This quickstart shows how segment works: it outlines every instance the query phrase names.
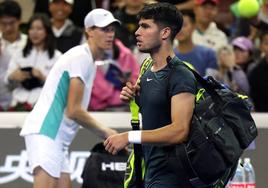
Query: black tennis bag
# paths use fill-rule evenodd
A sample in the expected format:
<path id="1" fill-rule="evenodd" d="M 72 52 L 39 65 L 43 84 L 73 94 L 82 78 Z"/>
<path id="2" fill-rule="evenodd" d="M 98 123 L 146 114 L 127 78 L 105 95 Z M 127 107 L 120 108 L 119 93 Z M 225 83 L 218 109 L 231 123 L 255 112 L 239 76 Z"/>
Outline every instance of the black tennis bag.
<path id="1" fill-rule="evenodd" d="M 109 154 L 105 149 L 103 145 L 103 143 L 99 143 L 95 145 L 91 151 L 91 155 L 88 158 L 84 167 L 82 174 L 83 183 L 82 184 L 82 188 L 118 188 L 123 187 L 124 175 L 126 168 L 126 164 L 128 157 L 128 152 L 124 150 L 125 151 L 121 151 L 116 155 Z"/>
<path id="2" fill-rule="evenodd" d="M 213 77 L 203 78 L 197 73 L 192 70 L 199 84 L 204 88 L 202 96 L 196 104 L 190 130 L 189 139 L 187 142 L 177 145 L 175 149 L 177 157 L 181 160 L 183 165 L 189 176 L 189 180 L 193 186 L 198 188 L 209 187 L 224 187 L 235 170 L 238 161 L 243 152 L 256 137 L 257 135 L 257 129 L 253 119 L 251 116 L 250 111 L 251 106 L 245 96 L 241 96 L 233 92 L 216 81 Z"/>

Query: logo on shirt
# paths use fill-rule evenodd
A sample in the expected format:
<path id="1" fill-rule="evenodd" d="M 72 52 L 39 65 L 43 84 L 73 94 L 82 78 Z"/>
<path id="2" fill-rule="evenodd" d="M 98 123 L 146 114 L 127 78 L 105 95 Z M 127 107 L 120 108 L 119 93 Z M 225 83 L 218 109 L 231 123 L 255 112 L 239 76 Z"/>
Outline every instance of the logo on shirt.
<path id="1" fill-rule="evenodd" d="M 148 78 L 145 80 L 148 82 L 154 79 Z"/>

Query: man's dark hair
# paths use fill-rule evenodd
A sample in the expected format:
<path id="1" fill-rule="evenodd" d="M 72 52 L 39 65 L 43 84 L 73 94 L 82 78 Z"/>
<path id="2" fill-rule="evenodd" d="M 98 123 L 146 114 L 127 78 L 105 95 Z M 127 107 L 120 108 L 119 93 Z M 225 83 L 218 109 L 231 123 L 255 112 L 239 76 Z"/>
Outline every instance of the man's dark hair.
<path id="1" fill-rule="evenodd" d="M 20 6 L 16 1 L 10 0 L 6 0 L 1 3 L 0 4 L 0 18 L 4 16 L 8 16 L 17 18 L 19 20 L 21 19 L 21 15 L 22 11 Z"/>
<path id="2" fill-rule="evenodd" d="M 193 11 L 192 10 L 184 9 L 185 10 L 181 10 L 182 15 L 185 16 L 189 17 L 191 22 L 194 23 L 195 23 L 196 19 L 195 21 L 195 15 Z"/>
<path id="3" fill-rule="evenodd" d="M 144 8 L 140 11 L 138 15 L 138 19 L 153 19 L 155 23 L 161 27 L 170 27 L 171 29 L 171 36 L 170 38 L 172 42 L 176 35 L 181 29 L 183 22 L 182 14 L 180 12 L 174 5 L 167 3 L 152 3 L 154 4 L 149 4 L 144 6 Z"/>

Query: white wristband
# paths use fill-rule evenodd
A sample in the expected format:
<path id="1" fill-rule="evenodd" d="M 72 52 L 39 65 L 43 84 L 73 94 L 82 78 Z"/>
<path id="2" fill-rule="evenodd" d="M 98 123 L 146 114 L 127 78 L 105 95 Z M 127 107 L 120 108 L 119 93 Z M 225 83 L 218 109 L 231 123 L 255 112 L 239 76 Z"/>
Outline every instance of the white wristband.
<path id="1" fill-rule="evenodd" d="M 129 143 L 136 144 L 141 144 L 141 132 L 143 131 L 138 130 L 136 131 L 129 131 L 128 134 L 128 139 Z"/>

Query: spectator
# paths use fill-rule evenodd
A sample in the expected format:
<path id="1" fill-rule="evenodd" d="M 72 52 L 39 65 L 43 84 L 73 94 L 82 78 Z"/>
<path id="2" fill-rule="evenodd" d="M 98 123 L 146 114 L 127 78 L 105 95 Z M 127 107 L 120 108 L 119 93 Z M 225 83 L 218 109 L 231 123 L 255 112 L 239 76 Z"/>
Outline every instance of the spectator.
<path id="1" fill-rule="evenodd" d="M 193 65 L 196 70 L 203 76 L 204 76 L 213 72 L 217 71 L 218 68 L 216 56 L 215 52 L 211 49 L 204 46 L 198 45 L 193 44 L 192 39 L 192 34 L 195 28 L 195 16 L 193 12 L 189 10 L 182 10 L 183 18 L 183 26 L 181 30 L 177 35 L 176 38 L 179 42 L 179 45 L 174 49 L 176 56 L 178 56 L 181 60 L 186 61 Z"/>
<path id="2" fill-rule="evenodd" d="M 218 29 L 214 20 L 217 14 L 218 10 L 218 6 L 219 0 L 195 0 L 195 6 L 194 10 L 196 17 L 196 28 L 194 32 L 193 33 L 193 43 L 203 45 L 213 49 L 216 51 L 222 46 L 228 44 L 227 38 L 225 34 L 220 30 Z"/>
<path id="3" fill-rule="evenodd" d="M 11 100 L 11 92 L 10 88 L 5 85 L 4 80 L 10 59 L 12 54 L 16 54 L 16 51 L 22 50 L 25 45 L 27 38 L 25 34 L 20 33 L 19 29 L 21 16 L 21 8 L 17 2 L 11 0 L 9 1 L 5 1 L 0 4 L 0 29 L 1 33 L 0 34 L 0 109 L 6 110 L 10 104 Z"/>
<path id="4" fill-rule="evenodd" d="M 249 95 L 249 85 L 247 77 L 245 73 L 239 66 L 235 64 L 235 57 L 232 46 L 227 45 L 229 46 L 224 46 L 219 49 L 217 53 L 218 57 L 219 69 L 218 74 L 214 75 L 215 78 L 220 81 L 227 85 L 230 89 L 241 94 L 244 94 Z"/>
<path id="5" fill-rule="evenodd" d="M 177 9 L 182 10 L 186 10 L 184 9 L 188 10 L 190 9 L 190 10 L 194 8 L 194 0 L 156 0 L 159 2 L 165 2 L 170 3 L 176 5 Z"/>
<path id="6" fill-rule="evenodd" d="M 31 110 L 33 105 L 35 104 L 40 94 L 43 85 L 50 70 L 54 64 L 61 54 L 59 51 L 55 50 L 55 42 L 51 27 L 50 19 L 44 14 L 36 14 L 30 19 L 28 33 L 29 37 L 26 44 L 25 48 L 13 56 L 11 60 L 7 71 L 6 80 L 8 82 L 14 82 L 19 85 L 13 90 L 11 106 L 10 110 Z"/>
<path id="7" fill-rule="evenodd" d="M 260 37 L 261 42 L 260 45 L 261 50 L 264 55 L 264 56 L 256 65 L 249 74 L 249 81 L 251 89 L 250 92 L 253 102 L 255 106 L 255 110 L 258 112 L 268 112 L 268 94 L 267 96 L 268 90 L 268 31 L 263 31 L 263 32 Z"/>
<path id="8" fill-rule="evenodd" d="M 121 25 L 117 28 L 116 32 L 117 38 L 118 38 L 122 41 L 124 45 L 132 50 L 136 47 L 136 40 L 135 31 L 137 30 L 138 26 L 138 20 L 136 16 L 139 11 L 143 8 L 145 1 L 146 0 L 124 0 L 124 6 L 121 8 L 114 12 L 114 16 L 119 20 L 121 21 Z"/>
<path id="9" fill-rule="evenodd" d="M 70 49 L 71 48 L 84 42 L 85 38 L 82 29 L 81 29 L 74 25 L 72 21 L 68 18 L 72 11 L 72 7 L 74 2 L 74 0 L 50 0 L 49 9 L 52 16 L 52 29 L 54 34 L 56 38 L 57 45 L 57 49 L 63 53 Z"/>
<path id="10" fill-rule="evenodd" d="M 114 62 L 107 67 L 107 65 L 102 66 L 98 66 L 97 69 L 96 75 L 93 86 L 90 104 L 89 108 L 92 110 L 103 110 L 109 108 L 115 109 L 115 107 L 126 107 L 119 97 L 122 87 L 128 81 L 135 83 L 139 73 L 139 65 L 136 60 L 134 56 L 128 48 L 124 46 L 120 40 L 116 39 L 114 43 L 113 52 L 110 60 Z M 121 109 L 123 108 L 118 108 Z"/>
<path id="11" fill-rule="evenodd" d="M 268 2 L 267 0 L 263 0 L 261 5 L 260 10 L 257 17 L 258 19 L 259 24 L 258 22 L 258 24 L 259 28 L 257 29 L 264 30 L 268 30 Z"/>
<path id="12" fill-rule="evenodd" d="M 252 58 L 253 54 L 253 44 L 251 40 L 245 37 L 236 37 L 232 42 L 233 48 L 234 46 L 235 60 L 236 64 L 247 74 L 252 68 L 254 66 Z"/>
<path id="13" fill-rule="evenodd" d="M 69 17 L 75 25 L 82 28 L 83 26 L 84 28 L 84 18 L 87 14 L 88 12 L 94 8 L 95 3 L 94 1 L 84 0 L 74 0 L 72 12 Z M 49 9 L 49 1 L 51 0 L 35 0 L 34 12 L 36 13 L 39 12 L 50 14 Z"/>

